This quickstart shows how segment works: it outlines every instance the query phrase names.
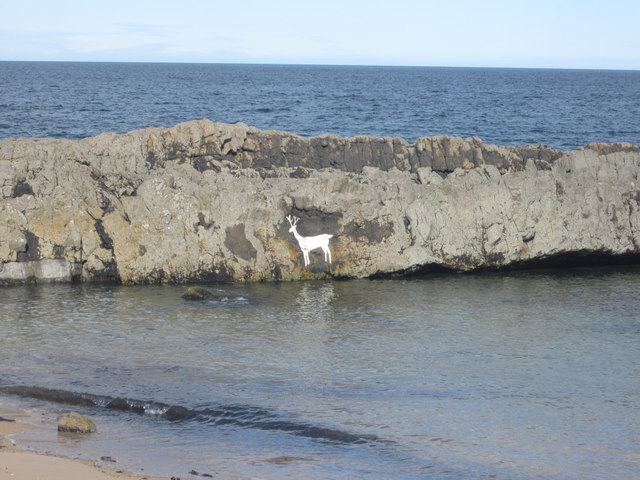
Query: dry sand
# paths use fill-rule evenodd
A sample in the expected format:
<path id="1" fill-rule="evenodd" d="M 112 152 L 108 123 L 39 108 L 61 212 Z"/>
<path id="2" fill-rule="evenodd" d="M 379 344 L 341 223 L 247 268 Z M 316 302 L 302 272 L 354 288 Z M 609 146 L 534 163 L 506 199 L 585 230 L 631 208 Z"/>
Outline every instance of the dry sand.
<path id="1" fill-rule="evenodd" d="M 0 480 L 111 480 L 116 479 L 139 480 L 145 479 L 152 480 L 162 480 L 158 477 L 142 476 L 119 470 L 112 470 L 96 466 L 93 462 L 59 457 L 22 450 L 12 444 L 10 440 L 5 437 L 9 435 L 18 433 L 30 428 L 39 428 L 20 421 L 21 417 L 27 417 L 22 412 L 0 408 L 0 417 L 17 420 L 13 422 L 0 421 Z"/>

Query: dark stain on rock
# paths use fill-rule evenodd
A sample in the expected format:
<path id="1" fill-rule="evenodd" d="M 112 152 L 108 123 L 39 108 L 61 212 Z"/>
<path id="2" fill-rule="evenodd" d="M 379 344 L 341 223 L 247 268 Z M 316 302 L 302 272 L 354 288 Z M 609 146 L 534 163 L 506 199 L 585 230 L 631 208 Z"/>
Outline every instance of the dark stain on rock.
<path id="1" fill-rule="evenodd" d="M 298 233 L 303 236 L 313 236 L 321 234 L 331 234 L 336 235 L 339 229 L 339 223 L 342 218 L 342 214 L 325 212 L 312 206 L 304 204 L 298 200 L 294 200 L 294 206 L 291 210 L 290 214 L 300 219 L 297 226 Z M 290 226 L 286 219 L 282 224 L 287 228 L 284 233 L 288 233 Z M 289 234 L 294 242 L 295 240 L 292 234 Z"/>
<path id="2" fill-rule="evenodd" d="M 59 245 L 55 245 L 53 248 L 53 257 L 57 259 L 65 258 L 64 257 L 64 252 L 65 250 L 63 246 Z"/>
<path id="3" fill-rule="evenodd" d="M 282 281 L 282 270 L 280 266 L 281 265 L 276 264 L 271 267 L 271 273 L 274 281 Z"/>
<path id="4" fill-rule="evenodd" d="M 115 211 L 115 207 L 113 204 L 112 200 L 104 193 L 102 193 L 101 196 L 100 201 L 101 205 L 100 205 L 105 214 L 111 213 Z"/>
<path id="5" fill-rule="evenodd" d="M 101 241 L 101 247 L 108 250 L 113 250 L 113 242 L 112 240 L 104 228 L 103 224 L 102 219 L 96 219 L 94 223 L 96 230 Z"/>
<path id="6" fill-rule="evenodd" d="M 629 205 L 629 201 L 633 201 L 637 204 L 640 205 L 640 191 L 630 191 L 628 192 L 622 193 L 622 195 L 626 200 L 623 204 Z"/>
<path id="7" fill-rule="evenodd" d="M 255 248 L 247 238 L 245 231 L 245 225 L 241 223 L 227 228 L 226 233 L 225 245 L 233 254 L 238 256 L 247 261 L 255 259 L 257 255 L 257 251 Z"/>
<path id="8" fill-rule="evenodd" d="M 224 283 L 233 282 L 234 278 L 234 271 L 225 264 L 218 264 L 210 269 L 201 270 L 190 276 L 189 281 L 199 283 Z"/>
<path id="9" fill-rule="evenodd" d="M 198 221 L 196 225 L 198 226 L 202 226 L 205 230 L 209 230 L 212 226 L 214 222 L 207 222 L 205 216 L 203 212 L 199 212 L 198 215 Z"/>
<path id="10" fill-rule="evenodd" d="M 343 263 L 335 260 L 332 264 L 328 264 L 324 259 L 323 253 L 321 249 L 317 249 L 309 252 L 310 260 L 310 265 L 303 267 L 305 271 L 313 274 L 319 277 L 316 278 L 328 278 L 331 273 L 332 268 L 338 265 L 342 265 Z M 301 263 L 303 261 L 302 254 L 301 251 L 299 258 Z"/>
<path id="11" fill-rule="evenodd" d="M 416 241 L 415 236 L 412 229 L 411 222 L 410 218 L 408 216 L 404 216 L 404 220 L 403 221 L 405 228 L 405 232 L 409 235 L 410 239 L 410 246 L 414 246 Z"/>
<path id="12" fill-rule="evenodd" d="M 34 195 L 33 189 L 32 189 L 31 185 L 24 180 L 19 180 L 14 187 L 13 193 L 13 197 L 17 198 L 24 195 Z"/>
<path id="13" fill-rule="evenodd" d="M 309 170 L 301 167 L 298 167 L 298 168 L 289 174 L 290 178 L 297 178 L 301 179 L 310 177 L 310 173 Z"/>
<path id="14" fill-rule="evenodd" d="M 152 151 L 148 151 L 146 158 L 146 162 L 147 166 L 151 169 L 157 168 L 162 163 L 162 159 Z"/>
<path id="15" fill-rule="evenodd" d="M 484 255 L 486 263 L 491 267 L 500 267 L 504 265 L 506 260 L 505 255 L 501 252 L 494 252 L 490 253 L 485 253 Z"/>
<path id="16" fill-rule="evenodd" d="M 116 259 L 113 259 L 107 262 L 104 262 L 104 268 L 98 271 L 91 270 L 92 275 L 98 279 L 108 281 L 113 281 L 120 282 L 120 277 L 118 271 Z M 101 248 L 113 251 L 113 241 L 105 229 L 103 224 L 102 219 L 95 219 L 94 224 L 97 233 L 100 239 L 101 244 Z"/>
<path id="17" fill-rule="evenodd" d="M 626 143 L 615 143 L 611 144 L 599 143 L 592 143 L 587 144 L 586 148 L 596 151 L 598 154 L 603 155 L 620 152 L 636 152 L 640 151 L 640 146 Z"/>
<path id="18" fill-rule="evenodd" d="M 394 232 L 394 223 L 387 221 L 383 223 L 373 220 L 364 220 L 362 221 L 355 221 L 345 225 L 342 234 L 348 236 L 358 239 L 359 238 L 365 238 L 370 243 L 379 243 L 391 236 Z"/>
<path id="19" fill-rule="evenodd" d="M 220 168 L 215 166 L 215 164 L 211 161 L 212 157 L 205 155 L 193 155 L 190 160 L 190 162 L 194 169 L 202 173 L 208 170 L 220 171 Z"/>
<path id="20" fill-rule="evenodd" d="M 39 237 L 33 233 L 29 231 L 25 231 L 24 233 L 26 241 L 26 245 L 23 252 L 18 252 L 16 260 L 19 262 L 23 262 L 41 260 L 39 241 Z"/>

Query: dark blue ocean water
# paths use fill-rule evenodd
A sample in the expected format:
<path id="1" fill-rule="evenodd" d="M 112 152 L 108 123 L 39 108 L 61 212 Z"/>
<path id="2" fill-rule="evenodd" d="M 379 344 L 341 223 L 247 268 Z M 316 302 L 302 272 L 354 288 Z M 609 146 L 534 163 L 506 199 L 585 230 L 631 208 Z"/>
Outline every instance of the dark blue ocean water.
<path id="1" fill-rule="evenodd" d="M 151 126 L 172 126 L 180 122 L 203 118 L 230 123 L 242 122 L 264 129 L 285 130 L 305 136 L 321 134 L 399 136 L 411 141 L 421 136 L 448 135 L 465 137 L 476 136 L 488 143 L 511 145 L 543 143 L 558 149 L 571 149 L 593 141 L 609 143 L 623 141 L 640 144 L 640 71 L 598 71 L 574 70 L 389 67 L 179 64 L 0 62 L 0 138 L 23 136 L 81 138 L 109 131 L 120 133 Z"/>

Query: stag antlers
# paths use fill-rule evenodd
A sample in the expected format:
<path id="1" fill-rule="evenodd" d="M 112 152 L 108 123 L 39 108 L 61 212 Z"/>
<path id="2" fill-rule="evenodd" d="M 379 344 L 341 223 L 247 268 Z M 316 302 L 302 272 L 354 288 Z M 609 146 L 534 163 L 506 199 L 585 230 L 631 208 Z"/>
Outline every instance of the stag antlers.
<path id="1" fill-rule="evenodd" d="M 286 218 L 290 224 L 292 228 L 296 226 L 296 225 L 299 220 L 299 218 L 291 215 L 288 215 Z"/>

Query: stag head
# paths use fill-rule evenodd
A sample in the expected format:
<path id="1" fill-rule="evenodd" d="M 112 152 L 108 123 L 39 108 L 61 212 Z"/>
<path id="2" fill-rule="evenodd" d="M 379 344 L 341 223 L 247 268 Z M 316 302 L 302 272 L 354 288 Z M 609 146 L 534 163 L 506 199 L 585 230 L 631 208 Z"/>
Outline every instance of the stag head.
<path id="1" fill-rule="evenodd" d="M 292 232 L 296 229 L 296 225 L 299 219 L 298 217 L 292 216 L 290 215 L 286 217 L 289 222 L 291 226 L 291 227 L 288 232 Z"/>

